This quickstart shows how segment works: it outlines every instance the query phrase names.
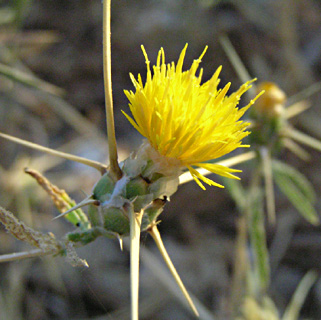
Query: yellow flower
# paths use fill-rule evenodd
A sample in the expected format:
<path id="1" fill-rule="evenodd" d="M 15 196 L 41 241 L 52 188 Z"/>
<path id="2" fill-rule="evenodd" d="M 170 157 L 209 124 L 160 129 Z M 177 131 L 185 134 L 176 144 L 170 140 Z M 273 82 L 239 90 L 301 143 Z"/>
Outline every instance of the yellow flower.
<path id="1" fill-rule="evenodd" d="M 241 171 L 207 162 L 225 155 L 239 147 L 248 147 L 248 145 L 242 145 L 242 139 L 250 133 L 245 128 L 250 124 L 240 120 L 246 110 L 253 104 L 255 99 L 242 109 L 236 108 L 243 93 L 249 89 L 253 80 L 244 84 L 235 92 L 228 96 L 226 95 L 230 86 L 230 82 L 222 89 L 218 89 L 220 66 L 210 80 L 201 84 L 203 69 L 196 75 L 200 62 L 206 51 L 206 47 L 200 57 L 192 63 L 191 69 L 182 71 L 187 44 L 182 51 L 176 66 L 174 62 L 165 65 L 165 56 L 163 48 L 159 51 L 156 64 L 153 68 L 153 76 L 147 54 L 142 45 L 142 50 L 146 60 L 147 68 L 147 74 L 146 83 L 144 84 L 139 74 L 137 81 L 131 73 L 130 76 L 136 91 L 125 91 L 133 118 L 123 112 L 132 125 L 147 139 L 152 147 L 161 155 L 169 159 L 178 160 L 182 168 L 186 167 L 199 185 L 205 189 L 200 180 L 208 184 L 223 187 L 200 174 L 194 167 L 204 168 L 219 175 L 232 178 L 238 178 L 230 173 Z"/>

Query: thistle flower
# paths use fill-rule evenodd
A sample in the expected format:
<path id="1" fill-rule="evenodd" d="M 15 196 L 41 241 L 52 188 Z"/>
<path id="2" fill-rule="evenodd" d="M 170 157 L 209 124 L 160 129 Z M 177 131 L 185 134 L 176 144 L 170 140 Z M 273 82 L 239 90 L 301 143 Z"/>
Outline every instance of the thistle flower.
<path id="1" fill-rule="evenodd" d="M 240 120 L 244 113 L 254 102 L 259 95 L 243 108 L 239 109 L 237 106 L 242 95 L 250 88 L 254 80 L 246 82 L 235 92 L 227 97 L 230 82 L 221 89 L 217 88 L 220 81 L 218 77 L 221 70 L 220 66 L 209 80 L 201 85 L 203 70 L 196 74 L 201 60 L 207 50 L 207 46 L 198 59 L 194 60 L 189 70 L 183 71 L 183 65 L 187 44 L 182 51 L 177 63 L 165 64 L 165 54 L 163 48 L 159 51 L 156 64 L 151 70 L 147 54 L 142 45 L 142 50 L 146 60 L 147 70 L 147 77 L 144 85 L 140 74 L 136 80 L 132 74 L 130 76 L 136 91 L 125 91 L 133 118 L 123 112 L 132 125 L 148 140 L 149 147 L 157 151 L 159 158 L 168 166 L 169 162 L 173 170 L 187 168 L 192 176 L 201 188 L 206 189 L 201 182 L 220 187 L 224 187 L 200 174 L 195 168 L 203 168 L 213 173 L 226 177 L 239 179 L 232 173 L 241 171 L 208 162 L 223 156 L 240 147 L 249 147 L 242 144 L 242 139 L 250 133 L 245 128 L 250 124 Z"/>

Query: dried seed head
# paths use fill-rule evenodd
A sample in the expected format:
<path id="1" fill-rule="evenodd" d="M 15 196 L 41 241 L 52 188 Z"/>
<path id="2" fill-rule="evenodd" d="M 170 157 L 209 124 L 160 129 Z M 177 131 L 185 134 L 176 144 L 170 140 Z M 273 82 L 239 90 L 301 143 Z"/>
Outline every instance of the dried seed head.
<path id="1" fill-rule="evenodd" d="M 26 225 L 26 224 L 19 220 L 10 212 L 1 207 L 0 208 L 0 222 L 3 224 L 7 231 L 11 233 L 14 237 L 31 245 L 41 249 L 45 252 L 52 253 L 58 253 L 62 250 L 62 246 L 59 241 L 57 241 L 52 233 L 44 233 L 37 231 Z"/>
<path id="2" fill-rule="evenodd" d="M 67 211 L 69 208 L 68 204 L 64 199 L 67 195 L 65 191 L 52 184 L 50 181 L 37 171 L 32 169 L 26 168 L 25 167 L 24 171 L 35 179 L 38 183 L 48 194 L 51 198 L 58 210 L 61 212 Z"/>

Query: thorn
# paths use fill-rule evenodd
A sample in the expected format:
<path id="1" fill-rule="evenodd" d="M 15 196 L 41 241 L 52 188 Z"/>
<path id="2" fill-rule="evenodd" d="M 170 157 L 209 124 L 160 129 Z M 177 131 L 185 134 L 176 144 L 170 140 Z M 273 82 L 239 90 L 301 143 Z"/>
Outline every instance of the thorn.
<path id="1" fill-rule="evenodd" d="M 89 204 L 100 205 L 100 201 L 95 199 L 90 199 L 86 198 L 81 202 L 68 210 L 53 218 L 52 220 L 55 220 L 62 217 L 75 210 L 82 207 L 89 205 Z"/>
<path id="2" fill-rule="evenodd" d="M 26 147 L 46 153 L 55 156 L 68 160 L 77 162 L 94 168 L 100 172 L 102 174 L 104 174 L 107 170 L 107 166 L 101 163 L 81 157 L 59 151 L 39 145 L 19 138 L 9 135 L 0 132 L 0 137 L 18 144 L 22 145 Z"/>
<path id="3" fill-rule="evenodd" d="M 117 236 L 119 243 L 121 252 L 122 250 L 123 252 L 123 238 L 118 235 Z"/>
<path id="4" fill-rule="evenodd" d="M 191 298 L 184 285 L 179 275 L 170 258 L 164 245 L 160 234 L 155 223 L 154 223 L 148 231 L 150 235 L 151 235 L 157 246 L 168 268 L 180 289 L 186 300 L 191 309 L 197 318 L 198 316 L 199 318 L 199 314 L 194 303 Z"/>

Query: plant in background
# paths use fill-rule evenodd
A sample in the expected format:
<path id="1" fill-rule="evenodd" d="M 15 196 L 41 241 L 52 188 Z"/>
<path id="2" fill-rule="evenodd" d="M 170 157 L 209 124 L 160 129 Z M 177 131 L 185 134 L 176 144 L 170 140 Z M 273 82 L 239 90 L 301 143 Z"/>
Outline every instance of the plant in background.
<path id="1" fill-rule="evenodd" d="M 273 192 L 272 177 L 279 188 L 302 215 L 307 220 L 313 224 L 318 224 L 319 220 L 316 212 L 313 206 L 316 196 L 312 186 L 309 182 L 299 171 L 287 164 L 276 159 L 283 148 L 287 148 L 305 161 L 309 159 L 309 154 L 294 141 L 300 142 L 321 152 L 321 143 L 315 139 L 306 135 L 295 129 L 289 124 L 288 119 L 304 111 L 307 106 L 298 104 L 285 108 L 285 104 L 287 99 L 286 95 L 276 84 L 268 82 L 259 83 L 257 90 L 266 89 L 266 96 L 258 103 L 252 113 L 253 123 L 253 134 L 251 139 L 256 149 L 261 150 L 261 154 L 264 166 L 263 171 L 264 172 L 267 198 L 267 207 L 271 223 L 275 218 L 275 213 Z"/>
<path id="2" fill-rule="evenodd" d="M 305 219 L 314 225 L 320 224 L 314 205 L 316 197 L 312 184 L 298 170 L 285 162 L 277 159 L 283 149 L 287 148 L 305 161 L 310 157 L 295 141 L 300 142 L 321 152 L 321 142 L 293 128 L 287 120 L 307 109 L 306 104 L 296 103 L 285 108 L 287 98 L 285 93 L 274 83 L 268 82 L 262 82 L 255 88 L 256 92 L 266 91 L 262 97 L 251 110 L 250 119 L 252 133 L 249 137 L 249 142 L 256 155 L 251 166 L 251 173 L 248 188 L 244 188 L 240 183 L 226 180 L 226 185 L 236 203 L 241 215 L 238 222 L 235 265 L 231 296 L 231 307 L 234 317 L 242 310 L 243 319 L 280 319 L 273 302 L 268 296 L 268 292 L 270 281 L 270 268 L 265 230 L 264 205 L 264 195 L 266 200 L 266 209 L 268 221 L 274 226 L 276 220 L 274 190 L 274 182 L 297 210 Z M 310 272 L 302 280 L 282 319 L 297 319 L 304 300 L 309 290 L 318 277 L 314 272 Z M 250 78 L 247 72 L 228 38 L 225 36 L 220 39 L 223 47 L 230 59 L 239 76 L 242 80 Z"/>

